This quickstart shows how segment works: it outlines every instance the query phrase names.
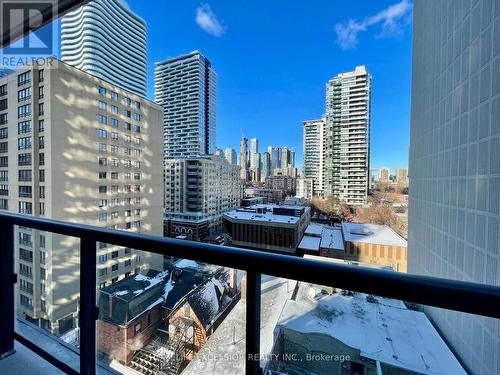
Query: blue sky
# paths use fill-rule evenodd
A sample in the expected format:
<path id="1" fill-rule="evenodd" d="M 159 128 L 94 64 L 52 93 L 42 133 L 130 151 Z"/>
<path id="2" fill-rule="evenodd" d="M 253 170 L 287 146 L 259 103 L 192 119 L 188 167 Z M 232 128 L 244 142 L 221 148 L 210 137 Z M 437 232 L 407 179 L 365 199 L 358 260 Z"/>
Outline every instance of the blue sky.
<path id="1" fill-rule="evenodd" d="M 191 0 L 158 0 L 154 1 L 128 0 L 130 7 L 145 19 L 148 25 L 149 80 L 148 85 L 148 97 L 153 98 L 154 62 L 198 49 L 211 60 L 218 77 L 217 147 L 232 147 L 238 150 L 242 130 L 247 138 L 259 137 L 261 152 L 269 145 L 295 147 L 298 166 L 302 164 L 302 120 L 321 117 L 324 111 L 326 81 L 337 74 L 364 64 L 373 77 L 372 100 L 371 167 L 394 167 L 407 165 L 408 154 L 411 75 L 411 4 L 406 0 L 313 0 L 210 0 L 206 2 Z"/>

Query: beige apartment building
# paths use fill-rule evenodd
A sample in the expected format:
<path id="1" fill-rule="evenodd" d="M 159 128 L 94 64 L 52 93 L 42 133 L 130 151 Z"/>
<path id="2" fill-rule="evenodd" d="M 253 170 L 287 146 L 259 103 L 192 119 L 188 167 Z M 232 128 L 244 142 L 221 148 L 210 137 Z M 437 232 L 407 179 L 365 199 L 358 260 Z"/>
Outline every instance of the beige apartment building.
<path id="1" fill-rule="evenodd" d="M 22 68 L 0 80 L 0 209 L 70 222 L 158 235 L 162 234 L 163 179 L 163 110 L 159 105 L 54 59 L 43 65 Z M 16 271 L 19 275 L 16 292 L 18 314 L 23 316 L 56 334 L 62 334 L 74 327 L 78 311 L 80 258 L 78 239 L 25 228 L 16 228 Z M 120 279 L 148 268 L 162 268 L 162 257 L 126 248 L 98 244 L 97 287 L 103 287 Z"/>

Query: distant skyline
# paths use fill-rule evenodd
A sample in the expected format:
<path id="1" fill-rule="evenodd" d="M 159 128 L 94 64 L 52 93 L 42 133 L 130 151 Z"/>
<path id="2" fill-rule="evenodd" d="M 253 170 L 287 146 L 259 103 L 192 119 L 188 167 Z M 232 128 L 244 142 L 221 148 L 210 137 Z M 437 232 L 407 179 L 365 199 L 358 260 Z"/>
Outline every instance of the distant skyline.
<path id="1" fill-rule="evenodd" d="M 287 146 L 295 149 L 297 167 L 302 168 L 302 121 L 322 117 L 325 110 L 325 86 L 327 81 L 339 73 L 352 70 L 359 65 L 364 65 L 373 78 L 371 119 L 371 169 L 387 166 L 391 169 L 408 166 L 411 71 L 411 3 L 407 0 L 397 1 L 376 1 L 320 0 L 313 3 L 278 0 L 272 2 L 239 0 L 228 2 L 158 1 L 153 4 L 138 0 L 128 0 L 129 7 L 145 20 L 148 26 L 148 98 L 154 99 L 154 63 L 165 59 L 197 50 L 210 59 L 217 74 L 217 148 L 231 147 L 238 151 L 242 131 L 247 138 L 257 137 L 262 146 Z"/>

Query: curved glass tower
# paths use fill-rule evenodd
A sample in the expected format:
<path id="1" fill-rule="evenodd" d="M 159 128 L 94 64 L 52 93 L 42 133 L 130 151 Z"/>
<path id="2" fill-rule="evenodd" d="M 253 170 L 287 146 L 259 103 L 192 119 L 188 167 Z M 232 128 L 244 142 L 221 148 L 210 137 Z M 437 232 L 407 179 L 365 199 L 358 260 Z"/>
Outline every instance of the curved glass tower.
<path id="1" fill-rule="evenodd" d="M 146 39 L 147 27 L 144 20 L 132 12 L 124 0 L 92 0 L 87 4 L 61 18 L 61 57 L 63 61 L 118 86 L 146 97 L 147 77 L 147 43 Z"/>

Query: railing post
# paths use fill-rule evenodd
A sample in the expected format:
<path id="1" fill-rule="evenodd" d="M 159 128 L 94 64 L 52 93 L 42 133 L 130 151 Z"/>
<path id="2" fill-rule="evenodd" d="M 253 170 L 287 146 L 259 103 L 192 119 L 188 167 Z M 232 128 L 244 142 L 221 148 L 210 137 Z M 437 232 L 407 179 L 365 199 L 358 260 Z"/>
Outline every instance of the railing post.
<path id="1" fill-rule="evenodd" d="M 80 375 L 95 375 L 96 371 L 96 321 L 97 317 L 96 296 L 96 264 L 97 260 L 96 249 L 96 240 L 84 236 L 80 240 L 80 338 Z"/>
<path id="2" fill-rule="evenodd" d="M 4 358 L 14 352 L 14 316 L 15 312 L 14 299 L 14 285 L 16 278 L 14 271 L 14 225 L 2 219 L 0 222 L 0 300 L 2 304 L 0 311 L 0 359 Z"/>
<path id="3" fill-rule="evenodd" d="M 260 357 L 260 325 L 261 303 L 261 274 L 252 271 L 248 271 L 246 277 L 247 277 L 246 290 L 246 340 L 245 375 L 259 375 L 261 372 L 259 355 Z"/>

